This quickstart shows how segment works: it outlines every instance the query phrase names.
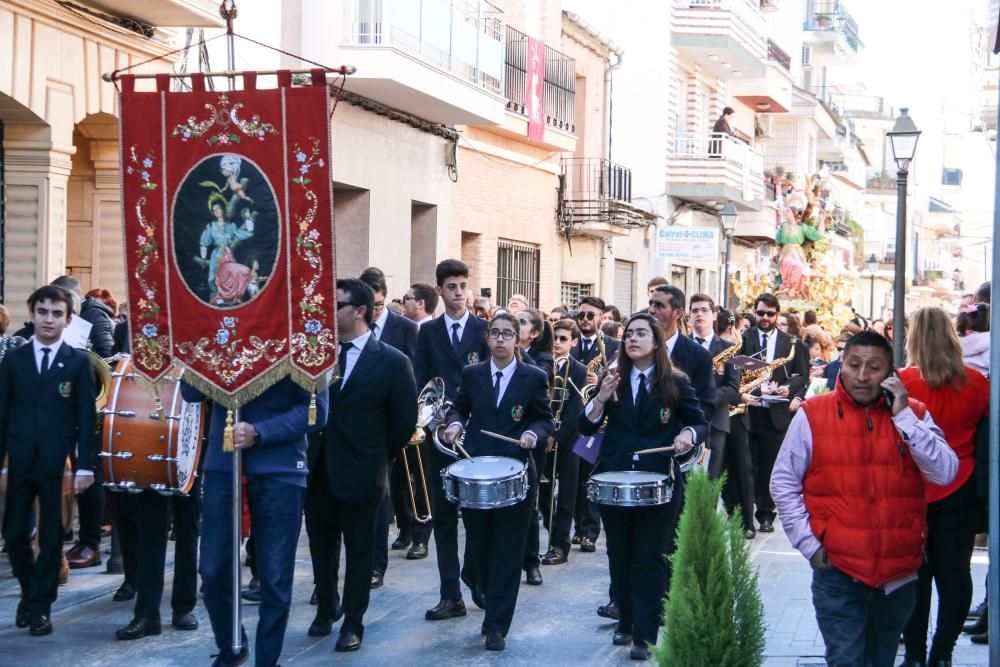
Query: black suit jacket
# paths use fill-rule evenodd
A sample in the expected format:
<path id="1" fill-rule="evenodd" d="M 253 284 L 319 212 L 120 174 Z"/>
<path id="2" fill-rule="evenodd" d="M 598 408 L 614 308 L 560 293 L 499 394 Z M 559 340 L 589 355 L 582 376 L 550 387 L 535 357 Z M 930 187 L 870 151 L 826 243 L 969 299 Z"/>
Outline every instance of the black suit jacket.
<path id="1" fill-rule="evenodd" d="M 742 372 L 731 362 L 726 362 L 723 367 L 723 373 L 714 375 L 716 387 L 715 413 L 711 423 L 713 429 L 728 433 L 730 432 L 730 420 L 728 413 L 730 406 L 740 402 L 739 388 Z M 710 355 L 713 358 L 734 345 L 714 334 L 708 350 Z"/>
<path id="2" fill-rule="evenodd" d="M 768 335 L 777 334 L 774 357 L 776 359 L 787 357 L 794 344 L 796 347 L 795 358 L 773 372 L 771 380 L 781 386 L 789 386 L 789 402 L 792 398 L 803 396 L 808 383 L 808 354 L 803 352 L 803 347 L 798 340 L 774 328 Z M 749 408 L 752 429 L 754 423 L 769 416 L 771 427 L 780 430 L 787 430 L 792 416 L 787 402 L 771 403 L 767 408 Z M 760 338 L 762 332 L 755 326 L 744 333 L 741 354 L 752 355 L 761 352 Z M 752 392 L 755 396 L 760 394 L 759 389 Z"/>
<path id="3" fill-rule="evenodd" d="M 667 415 L 663 403 L 652 394 L 639 410 L 635 405 L 630 378 L 623 378 L 618 388 L 618 399 L 607 402 L 604 415 L 607 419 L 607 426 L 595 472 L 628 470 L 632 469 L 669 474 L 672 452 L 641 455 L 638 462 L 632 461 L 632 453 L 639 450 L 671 445 L 683 428 L 690 427 L 695 431 L 695 442 L 701 442 L 707 439 L 709 430 L 700 402 L 687 378 L 675 373 L 675 380 L 680 396 L 679 405 Z M 593 435 L 600 427 L 600 423 L 593 423 L 582 410 L 578 418 L 579 431 L 584 435 Z"/>
<path id="4" fill-rule="evenodd" d="M 686 374 L 700 403 L 702 412 L 707 422 L 711 424 L 716 410 L 716 388 L 711 354 L 693 340 L 679 334 L 670 356 L 671 363 Z"/>
<path id="5" fill-rule="evenodd" d="M 551 378 L 555 363 L 553 355 L 548 351 L 536 349 L 530 349 L 526 352 L 522 350 L 522 361 L 543 371 L 549 379 Z"/>
<path id="6" fill-rule="evenodd" d="M 456 396 L 462 377 L 462 371 L 465 366 L 490 359 L 490 353 L 486 340 L 488 326 L 486 321 L 477 317 L 470 312 L 457 352 L 451 345 L 451 333 L 447 328 L 445 316 L 441 315 L 420 327 L 417 342 L 417 350 L 414 362 L 414 369 L 417 386 L 421 388 L 432 378 L 439 377 L 444 381 L 446 397 L 451 400 Z"/>
<path id="7" fill-rule="evenodd" d="M 446 423 L 460 422 L 465 425 L 465 437 L 463 446 L 471 456 L 503 456 L 526 461 L 529 453 L 518 446 L 482 434 L 482 429 L 517 439 L 526 431 L 533 431 L 537 438 L 536 447 L 543 447 L 553 428 L 547 378 L 540 369 L 518 362 L 498 406 L 493 404 L 493 387 L 490 362 L 483 362 L 463 368 L 461 383 Z"/>
<path id="8" fill-rule="evenodd" d="M 78 470 L 93 470 L 96 463 L 95 423 L 96 419 L 94 372 L 87 354 L 63 342 L 52 361 L 44 379 L 40 376 L 35 363 L 33 344 L 29 342 L 7 353 L 0 365 L 0 461 L 8 453 L 10 475 L 27 474 L 35 460 L 45 475 L 60 476 L 64 473 L 66 457 L 75 451 Z"/>
<path id="9" fill-rule="evenodd" d="M 329 417 L 321 440 L 309 448 L 309 468 L 314 469 L 319 447 L 323 447 L 327 475 L 334 496 L 349 503 L 368 504 L 379 502 L 385 495 L 388 463 L 397 457 L 415 430 L 416 418 L 416 389 L 410 362 L 405 355 L 390 345 L 383 344 L 370 336 L 345 384 L 331 387 Z"/>
<path id="10" fill-rule="evenodd" d="M 586 355 L 582 354 L 582 347 L 583 343 L 582 338 L 571 350 L 571 356 L 587 366 L 594 358 L 599 357 L 600 349 L 595 338 L 594 344 L 590 348 Z M 607 360 L 609 364 L 616 358 L 619 342 L 616 340 L 602 333 L 600 333 L 604 341 Z"/>
<path id="11" fill-rule="evenodd" d="M 560 416 L 560 427 L 554 431 L 553 435 L 556 441 L 561 444 L 574 444 L 579 435 L 578 418 L 583 408 L 583 404 L 578 390 L 582 390 L 586 383 L 586 367 L 570 355 L 566 362 L 570 364 L 568 376 L 577 389 L 566 383 L 565 403 L 562 408 Z M 563 373 L 557 372 L 557 376 L 562 377 Z"/>
<path id="12" fill-rule="evenodd" d="M 416 354 L 418 333 L 419 329 L 416 323 L 389 310 L 385 326 L 380 338 L 381 343 L 390 345 L 405 354 L 412 362 Z"/>

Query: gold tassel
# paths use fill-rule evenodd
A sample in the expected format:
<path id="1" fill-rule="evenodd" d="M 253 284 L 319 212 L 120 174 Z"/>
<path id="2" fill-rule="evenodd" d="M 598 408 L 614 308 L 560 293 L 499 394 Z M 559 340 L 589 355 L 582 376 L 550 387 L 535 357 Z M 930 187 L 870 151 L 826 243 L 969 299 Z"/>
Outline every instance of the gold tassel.
<path id="1" fill-rule="evenodd" d="M 224 429 L 223 446 L 224 452 L 234 452 L 234 444 L 233 421 L 234 418 L 232 409 L 227 409 L 226 424 Z"/>
<path id="2" fill-rule="evenodd" d="M 153 385 L 154 387 L 154 396 L 155 408 L 158 415 L 159 420 L 161 423 L 166 421 L 166 419 L 160 397 L 159 388 L 159 383 Z"/>
<path id="3" fill-rule="evenodd" d="M 317 414 L 316 393 L 314 391 L 311 395 L 308 411 L 308 425 L 313 426 L 316 424 Z"/>

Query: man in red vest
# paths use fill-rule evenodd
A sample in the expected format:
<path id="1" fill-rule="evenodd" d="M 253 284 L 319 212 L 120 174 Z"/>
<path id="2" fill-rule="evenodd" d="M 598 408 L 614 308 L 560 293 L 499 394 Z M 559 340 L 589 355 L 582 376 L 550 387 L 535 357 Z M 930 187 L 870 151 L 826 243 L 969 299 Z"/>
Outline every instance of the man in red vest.
<path id="1" fill-rule="evenodd" d="M 809 399 L 791 422 L 772 473 L 770 488 L 786 535 L 813 567 L 812 595 L 818 624 L 826 646 L 826 658 L 829 665 L 892 666 L 901 632 L 915 604 L 915 580 L 922 561 L 926 531 L 924 481 L 947 485 L 956 475 L 958 460 L 922 403 L 910 398 L 892 367 L 892 348 L 884 337 L 867 330 L 847 340 L 842 356 L 843 363 L 835 390 Z"/>

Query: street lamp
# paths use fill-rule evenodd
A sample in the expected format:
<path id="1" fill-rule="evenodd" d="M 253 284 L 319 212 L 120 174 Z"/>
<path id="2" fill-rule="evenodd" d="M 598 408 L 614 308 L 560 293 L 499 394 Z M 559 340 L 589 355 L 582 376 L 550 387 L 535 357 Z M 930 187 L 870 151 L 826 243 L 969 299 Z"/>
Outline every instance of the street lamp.
<path id="1" fill-rule="evenodd" d="M 732 201 L 728 201 L 720 213 L 720 218 L 726 241 L 723 278 L 722 302 L 727 309 L 729 306 L 729 268 L 731 257 L 731 252 L 732 238 L 738 219 L 738 212 L 735 205 Z"/>
<path id="2" fill-rule="evenodd" d="M 874 280 L 879 262 L 876 256 L 872 253 L 865 263 L 866 263 L 870 279 L 870 315 L 869 320 L 874 320 Z"/>
<path id="3" fill-rule="evenodd" d="M 894 297 L 893 330 L 894 366 L 902 368 L 904 359 L 905 308 L 906 195 L 908 172 L 920 134 L 908 112 L 908 108 L 902 108 L 892 130 L 888 134 L 894 160 L 897 166 L 897 209 L 896 232 L 896 257 L 894 273 Z"/>

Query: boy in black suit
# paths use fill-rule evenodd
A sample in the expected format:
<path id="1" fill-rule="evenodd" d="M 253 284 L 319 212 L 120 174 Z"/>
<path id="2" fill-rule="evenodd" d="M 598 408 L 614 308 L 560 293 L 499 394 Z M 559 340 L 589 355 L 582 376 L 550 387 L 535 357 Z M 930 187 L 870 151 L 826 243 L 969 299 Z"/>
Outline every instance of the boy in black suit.
<path id="1" fill-rule="evenodd" d="M 35 333 L 31 342 L 8 353 L 0 366 L 0 462 L 9 454 L 9 476 L 3 532 L 13 572 L 21 586 L 21 597 L 16 614 L 17 628 L 29 627 L 32 636 L 51 634 L 50 607 L 56 596 L 62 544 L 61 499 L 63 473 L 67 457 L 75 451 L 77 467 L 73 490 L 79 495 L 94 482 L 95 442 L 95 386 L 93 370 L 86 354 L 62 342 L 63 330 L 73 316 L 73 299 L 64 289 L 49 285 L 35 290 L 27 300 Z M 31 540 L 33 502 L 39 500 L 38 529 L 40 552 L 35 560 Z"/>
<path id="2" fill-rule="evenodd" d="M 537 488 L 538 475 L 529 450 L 543 445 L 553 428 L 547 377 L 541 370 L 517 361 L 514 350 L 518 347 L 518 321 L 508 313 L 500 313 L 490 319 L 488 337 L 492 359 L 463 368 L 461 383 L 442 440 L 449 444 L 455 443 L 466 429 L 462 426 L 469 421 L 463 448 L 472 456 L 501 456 L 523 461 L 528 467 L 528 484 Z M 490 509 L 463 508 L 462 515 L 478 574 L 478 583 L 485 601 L 485 618 L 482 627 L 486 650 L 503 650 L 515 609 L 520 581 L 520 571 L 534 505 L 529 501 L 534 495 L 529 488 L 526 500 L 507 507 Z M 484 429 L 518 441 L 517 445 L 486 436 Z"/>
<path id="3" fill-rule="evenodd" d="M 445 306 L 445 313 L 420 327 L 414 365 L 417 387 L 423 387 L 431 378 L 440 377 L 444 382 L 446 400 L 453 401 L 458 391 L 464 366 L 487 360 L 490 353 L 486 341 L 487 322 L 474 316 L 466 307 L 469 269 L 461 260 L 449 259 L 439 263 L 436 268 L 437 290 Z M 473 565 L 468 558 L 460 574 L 457 540 L 457 507 L 445 498 L 439 471 L 454 461 L 432 447 L 427 450 L 431 455 L 424 458 L 426 479 L 433 489 L 433 528 L 441 586 L 439 603 L 424 614 L 427 620 L 440 620 L 467 615 L 461 591 L 460 577 L 474 585 Z M 426 544 L 419 544 L 415 535 L 414 542 L 407 557 L 427 557 Z"/>
<path id="4" fill-rule="evenodd" d="M 398 456 L 412 434 L 417 417 L 416 391 L 409 359 L 391 346 L 382 344 L 371 334 L 373 291 L 359 279 L 337 280 L 337 313 L 340 344 L 339 362 L 341 379 L 331 390 L 329 416 L 321 445 L 310 450 L 309 468 L 311 472 L 306 499 L 306 524 L 316 579 L 318 610 L 309 635 L 327 635 L 337 616 L 337 583 L 332 559 L 338 557 L 341 535 L 347 555 L 342 609 L 345 619 L 335 648 L 338 652 L 359 650 L 364 632 L 363 615 L 369 604 L 377 513 L 386 493 L 388 464 Z"/>

